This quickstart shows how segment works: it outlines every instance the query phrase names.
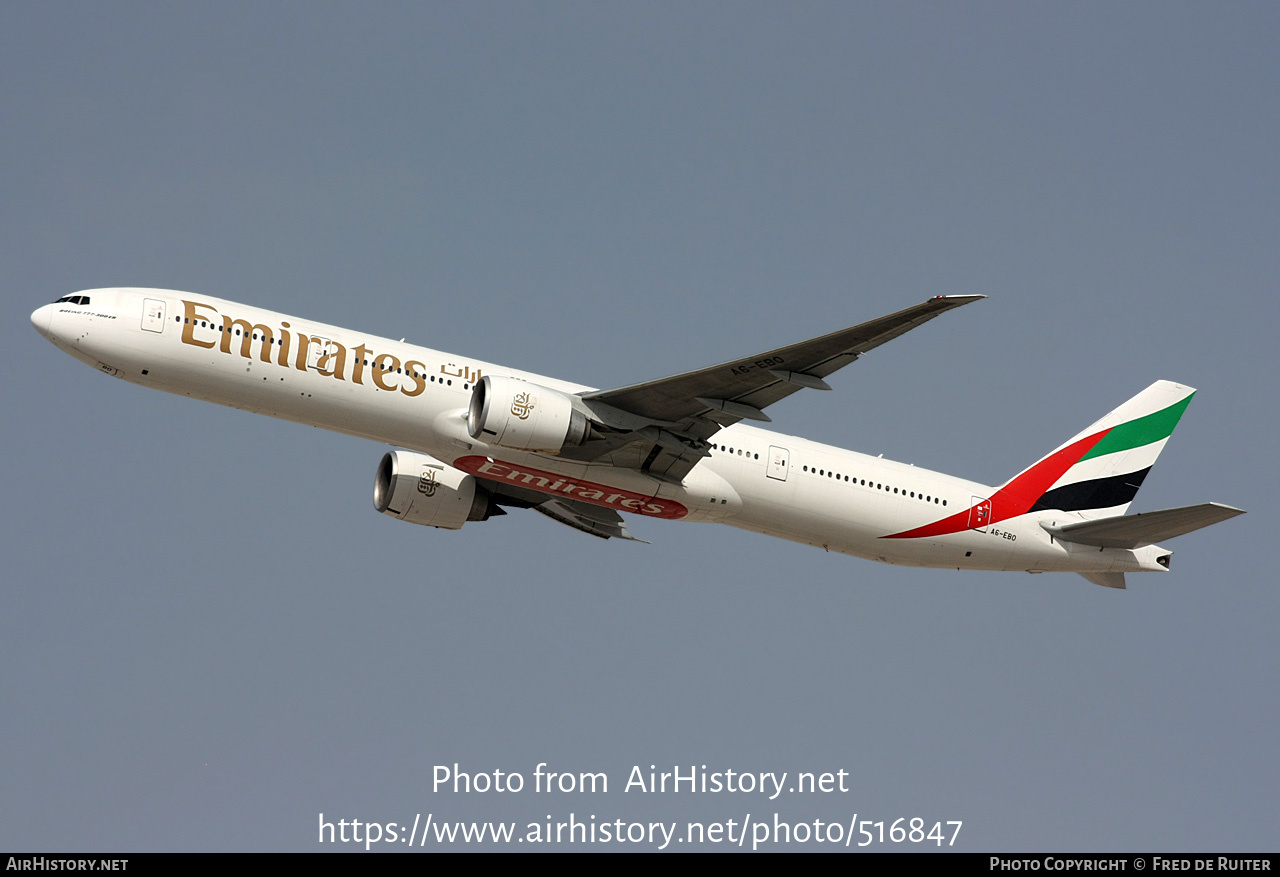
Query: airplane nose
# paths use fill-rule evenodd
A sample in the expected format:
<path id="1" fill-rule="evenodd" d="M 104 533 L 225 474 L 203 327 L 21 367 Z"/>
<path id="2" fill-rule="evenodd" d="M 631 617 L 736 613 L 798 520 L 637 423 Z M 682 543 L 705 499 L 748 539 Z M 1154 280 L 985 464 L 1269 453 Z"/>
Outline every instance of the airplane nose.
<path id="1" fill-rule="evenodd" d="M 36 330 L 43 336 L 48 337 L 50 329 L 51 320 L 53 309 L 53 305 L 44 305 L 34 311 L 31 315 L 31 321 Z"/>

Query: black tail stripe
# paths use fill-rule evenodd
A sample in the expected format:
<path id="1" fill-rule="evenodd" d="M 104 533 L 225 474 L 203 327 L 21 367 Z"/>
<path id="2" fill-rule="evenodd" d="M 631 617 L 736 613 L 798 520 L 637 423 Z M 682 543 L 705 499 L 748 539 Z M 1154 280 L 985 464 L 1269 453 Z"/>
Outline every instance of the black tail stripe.
<path id="1" fill-rule="evenodd" d="M 1135 472 L 1079 482 L 1047 491 L 1032 507 L 1031 511 L 1048 510 L 1074 511 L 1113 507 L 1131 502 L 1149 471 L 1149 467 Z"/>

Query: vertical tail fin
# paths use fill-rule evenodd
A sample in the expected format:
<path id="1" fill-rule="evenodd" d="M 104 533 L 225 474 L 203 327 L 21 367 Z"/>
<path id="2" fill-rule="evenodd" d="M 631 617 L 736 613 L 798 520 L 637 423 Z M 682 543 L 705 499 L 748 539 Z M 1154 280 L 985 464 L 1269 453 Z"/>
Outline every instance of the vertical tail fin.
<path id="1" fill-rule="evenodd" d="M 1001 487 L 998 495 L 1030 511 L 1053 510 L 1084 512 L 1090 517 L 1120 515 L 1125 512 L 1195 393 L 1193 388 L 1167 381 L 1158 381 L 1099 420 Z"/>

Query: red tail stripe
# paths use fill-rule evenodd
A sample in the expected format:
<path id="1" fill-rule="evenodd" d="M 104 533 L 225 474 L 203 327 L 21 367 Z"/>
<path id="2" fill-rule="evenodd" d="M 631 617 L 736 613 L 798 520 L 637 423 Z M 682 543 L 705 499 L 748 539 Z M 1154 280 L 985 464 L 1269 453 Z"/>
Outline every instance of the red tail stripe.
<path id="1" fill-rule="evenodd" d="M 1109 428 L 1068 445 L 1021 473 L 997 491 L 992 498 L 993 512 L 987 524 L 991 524 L 1026 513 L 1053 484 L 1110 432 Z M 918 538 L 956 533 L 968 529 L 971 507 L 930 524 L 882 538 Z"/>

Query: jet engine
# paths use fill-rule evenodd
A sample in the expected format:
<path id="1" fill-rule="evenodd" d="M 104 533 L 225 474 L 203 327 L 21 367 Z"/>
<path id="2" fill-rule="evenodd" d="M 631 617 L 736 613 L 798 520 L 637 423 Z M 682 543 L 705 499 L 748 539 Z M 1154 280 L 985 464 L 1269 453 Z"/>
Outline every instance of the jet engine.
<path id="1" fill-rule="evenodd" d="M 477 483 L 477 479 L 428 455 L 402 450 L 394 450 L 384 455 L 377 470 L 374 488 L 374 506 L 377 511 L 412 523 L 450 529 L 459 529 L 468 521 L 482 521 L 495 514 L 506 514 L 493 501 L 492 495 Z"/>
<path id="2" fill-rule="evenodd" d="M 565 393 L 515 378 L 485 375 L 474 387 L 467 414 L 468 433 L 475 439 L 515 450 L 558 452 L 565 448 L 579 446 L 588 438 L 592 427 L 586 417 L 574 408 L 571 397 Z"/>

